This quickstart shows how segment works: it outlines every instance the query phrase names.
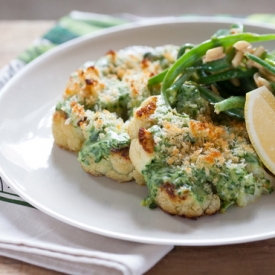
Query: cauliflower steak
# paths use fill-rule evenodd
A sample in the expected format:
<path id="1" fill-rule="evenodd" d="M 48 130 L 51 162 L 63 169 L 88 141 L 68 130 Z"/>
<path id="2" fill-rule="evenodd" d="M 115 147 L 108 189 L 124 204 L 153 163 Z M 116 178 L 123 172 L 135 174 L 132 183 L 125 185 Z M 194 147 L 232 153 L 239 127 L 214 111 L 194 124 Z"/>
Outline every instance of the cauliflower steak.
<path id="1" fill-rule="evenodd" d="M 185 114 L 180 114 L 174 109 L 170 108 L 161 96 L 152 96 L 143 102 L 141 106 L 135 112 L 128 128 L 132 140 L 130 148 L 130 158 L 137 171 L 143 176 L 148 188 L 148 197 L 144 200 L 144 204 L 150 207 L 158 206 L 166 212 L 175 215 L 191 218 L 196 218 L 203 215 L 211 215 L 219 211 L 223 211 L 229 206 L 233 204 L 244 206 L 253 201 L 263 194 L 271 192 L 272 186 L 269 180 L 265 177 L 265 173 L 261 163 L 250 143 L 244 127 L 244 123 L 236 120 L 218 124 L 214 122 L 212 117 L 207 115 L 203 116 L 198 112 L 194 119 Z M 206 105 L 202 110 L 207 114 L 210 107 Z"/>

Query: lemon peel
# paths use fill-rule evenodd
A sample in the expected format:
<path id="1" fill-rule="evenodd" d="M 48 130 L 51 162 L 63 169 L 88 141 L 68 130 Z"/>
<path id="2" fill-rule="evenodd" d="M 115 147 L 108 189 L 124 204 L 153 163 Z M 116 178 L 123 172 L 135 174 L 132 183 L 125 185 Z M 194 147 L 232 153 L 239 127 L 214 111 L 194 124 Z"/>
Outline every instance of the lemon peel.
<path id="1" fill-rule="evenodd" d="M 275 97 L 269 89 L 265 86 L 262 86 L 246 94 L 246 100 L 244 108 L 244 111 L 246 127 L 251 143 L 259 157 L 268 170 L 274 174 L 275 174 L 275 137 Z"/>

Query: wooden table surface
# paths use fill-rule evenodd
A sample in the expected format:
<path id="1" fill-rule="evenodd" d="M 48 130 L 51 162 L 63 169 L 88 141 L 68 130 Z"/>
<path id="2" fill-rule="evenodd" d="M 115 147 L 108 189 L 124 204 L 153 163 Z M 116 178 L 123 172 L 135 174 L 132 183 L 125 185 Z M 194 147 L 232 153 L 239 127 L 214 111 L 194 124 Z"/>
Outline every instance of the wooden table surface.
<path id="1" fill-rule="evenodd" d="M 232 274 L 237 275 L 246 275 L 253 274 L 275 275 L 275 239 L 271 239 L 252 243 L 223 246 L 209 247 L 176 247 L 149 271 L 145 275 L 166 275 L 170 274 L 175 275 L 202 275 L 215 274 L 228 275 Z M 0 68 L 28 47 L 33 40 L 42 34 L 55 23 L 52 21 L 0 21 Z M 24 263 L 16 260 L 0 256 L 0 275 L 56 275 L 61 273 L 56 272 L 43 268 Z"/>

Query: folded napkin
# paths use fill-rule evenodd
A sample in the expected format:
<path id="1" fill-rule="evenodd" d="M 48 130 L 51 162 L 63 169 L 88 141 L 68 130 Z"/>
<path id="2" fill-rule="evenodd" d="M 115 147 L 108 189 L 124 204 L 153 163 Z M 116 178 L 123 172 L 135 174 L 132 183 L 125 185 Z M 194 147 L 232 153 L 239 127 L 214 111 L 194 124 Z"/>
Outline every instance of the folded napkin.
<path id="1" fill-rule="evenodd" d="M 152 267 L 156 263 L 167 253 L 171 250 L 172 246 L 162 246 L 146 244 L 141 244 L 118 240 L 100 236 L 78 229 L 58 221 L 33 208 L 12 203 L 7 203 L 0 200 L 0 226 L 1 230 L 0 239 L 0 255 L 6 256 L 40 266 L 69 274 L 120 274 L 135 275 L 142 274 Z"/>
<path id="2" fill-rule="evenodd" d="M 0 255 L 6 256 L 68 274 L 125 274 L 134 275 L 143 274 L 158 262 L 165 255 L 174 247 L 169 245 L 163 246 L 159 245 L 142 244 L 108 238 L 93 234 L 60 222 L 42 213 L 17 196 L 0 178 L 0 227 L 1 231 L 0 238 Z M 14 74 L 38 56 L 56 46 L 67 41 L 82 35 L 96 31 L 103 28 L 119 25 L 131 21 L 137 20 L 141 18 L 126 14 L 118 17 L 74 11 L 59 20 L 54 28 L 50 30 L 17 58 L 0 70 L 0 90 Z M 267 15 L 252 15 L 248 19 L 272 22 L 274 17 Z"/>
<path id="3" fill-rule="evenodd" d="M 10 189 L 0 178 L 0 255 L 9 257 L 68 274 L 119 274 L 136 275 L 143 274 L 153 266 L 167 253 L 174 247 L 171 246 L 162 246 L 146 244 L 142 244 L 114 239 L 93 234 L 60 222 L 39 211 L 23 200 Z M 126 15 L 116 17 L 74 11 L 59 20 L 54 28 L 40 38 L 16 59 L 12 61 L 0 71 L 0 90 L 14 74 L 39 55 L 62 43 L 88 33 L 104 28 L 126 23 L 137 18 Z"/>

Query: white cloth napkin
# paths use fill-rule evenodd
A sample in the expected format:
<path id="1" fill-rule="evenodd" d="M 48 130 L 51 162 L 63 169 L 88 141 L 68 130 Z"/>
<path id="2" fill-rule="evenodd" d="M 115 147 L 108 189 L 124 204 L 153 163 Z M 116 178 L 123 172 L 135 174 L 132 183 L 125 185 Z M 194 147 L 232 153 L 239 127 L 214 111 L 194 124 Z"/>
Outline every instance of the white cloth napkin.
<path id="1" fill-rule="evenodd" d="M 13 258 L 36 265 L 68 274 L 110 275 L 115 274 L 134 275 L 143 274 L 156 264 L 162 257 L 172 249 L 172 246 L 142 244 L 114 239 L 94 234 L 71 226 L 54 219 L 34 208 L 18 204 L 22 202 L 24 204 L 20 198 L 13 194 L 1 181 L 0 204 L 0 255 Z"/>

